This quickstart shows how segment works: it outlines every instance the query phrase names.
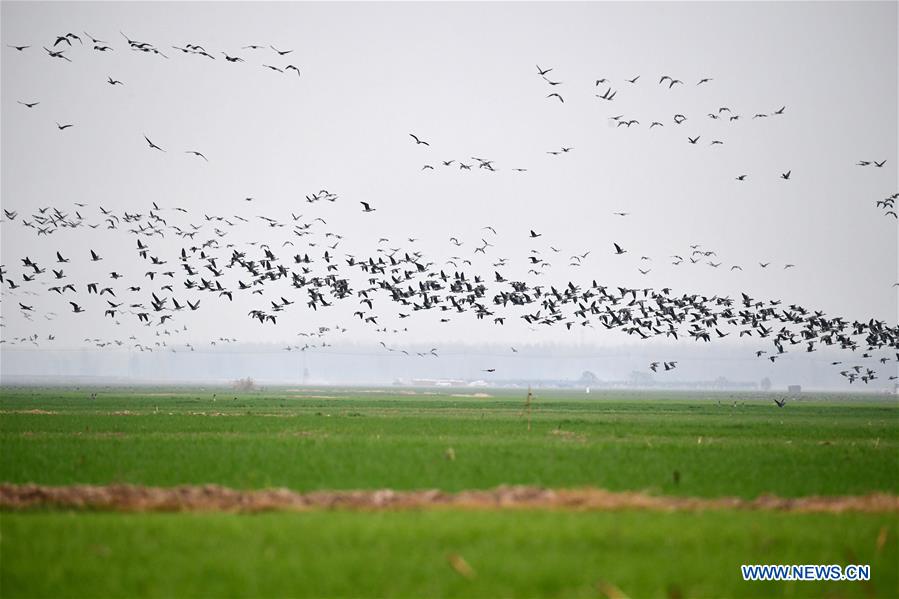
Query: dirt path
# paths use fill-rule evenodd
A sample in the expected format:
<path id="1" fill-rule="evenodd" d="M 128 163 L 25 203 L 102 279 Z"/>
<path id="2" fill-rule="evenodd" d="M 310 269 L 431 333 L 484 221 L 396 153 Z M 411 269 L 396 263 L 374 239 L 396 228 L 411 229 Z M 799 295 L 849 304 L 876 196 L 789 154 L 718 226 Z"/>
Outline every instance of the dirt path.
<path id="1" fill-rule="evenodd" d="M 41 507 L 139 512 L 146 511 L 210 511 L 251 512 L 277 510 L 345 509 L 350 510 L 398 510 L 442 508 L 481 509 L 554 509 L 595 511 L 633 509 L 668 511 L 690 511 L 726 509 L 827 513 L 856 512 L 899 513 L 899 495 L 873 494 L 862 496 L 781 498 L 773 496 L 764 496 L 751 500 L 736 498 L 701 498 L 658 496 L 632 492 L 611 492 L 592 488 L 556 490 L 531 487 L 499 487 L 488 490 L 475 490 L 450 493 L 435 490 L 413 491 L 376 490 L 368 491 L 323 491 L 299 493 L 285 489 L 242 491 L 213 485 L 164 488 L 127 485 L 92 486 L 84 485 L 56 487 L 33 485 L 1 484 L 0 489 L 0 509 L 13 510 Z"/>

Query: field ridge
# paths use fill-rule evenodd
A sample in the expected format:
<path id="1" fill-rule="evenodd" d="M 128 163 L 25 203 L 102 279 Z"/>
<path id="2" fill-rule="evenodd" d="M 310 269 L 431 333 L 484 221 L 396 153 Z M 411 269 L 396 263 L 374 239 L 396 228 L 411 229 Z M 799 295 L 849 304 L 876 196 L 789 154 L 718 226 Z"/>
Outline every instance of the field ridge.
<path id="1" fill-rule="evenodd" d="M 383 510 L 414 510 L 448 508 L 483 510 L 510 509 L 552 509 L 594 511 L 635 510 L 680 511 L 722 510 L 728 509 L 812 513 L 872 512 L 881 513 L 899 513 L 899 495 L 882 493 L 842 496 L 811 496 L 786 498 L 766 494 L 753 499 L 733 497 L 708 498 L 652 495 L 641 492 L 616 492 L 590 487 L 566 489 L 552 489 L 529 486 L 501 486 L 485 490 L 466 490 L 453 493 L 435 490 L 399 491 L 388 489 L 373 490 L 296 492 L 288 489 L 238 490 L 218 485 L 184 485 L 173 487 L 155 487 L 125 484 L 52 486 L 0 483 L 0 509 L 15 510 L 50 507 L 55 508 L 136 512 L 171 511 L 221 511 L 236 512 L 291 511 L 332 509 L 372 511 Z"/>

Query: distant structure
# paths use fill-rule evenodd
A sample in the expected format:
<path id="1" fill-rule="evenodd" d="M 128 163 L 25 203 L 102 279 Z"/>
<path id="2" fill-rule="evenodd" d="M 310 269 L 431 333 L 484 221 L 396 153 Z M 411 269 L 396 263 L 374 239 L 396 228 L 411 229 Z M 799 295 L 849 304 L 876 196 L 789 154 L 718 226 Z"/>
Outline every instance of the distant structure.
<path id="1" fill-rule="evenodd" d="M 800 385 L 789 385 L 787 390 L 789 395 L 800 395 L 802 390 Z"/>

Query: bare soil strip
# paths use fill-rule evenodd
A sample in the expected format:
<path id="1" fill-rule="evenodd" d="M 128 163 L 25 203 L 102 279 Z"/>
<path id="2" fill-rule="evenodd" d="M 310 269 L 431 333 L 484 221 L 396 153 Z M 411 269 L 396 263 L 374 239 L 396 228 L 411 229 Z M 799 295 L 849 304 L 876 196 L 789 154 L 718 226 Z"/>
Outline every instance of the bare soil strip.
<path id="1" fill-rule="evenodd" d="M 448 508 L 483 510 L 510 509 L 551 509 L 597 511 L 623 510 L 692 511 L 729 509 L 817 513 L 863 512 L 899 513 L 899 496 L 886 494 L 834 497 L 813 496 L 794 498 L 763 496 L 750 500 L 732 497 L 708 498 L 658 496 L 634 492 L 614 492 L 590 488 L 556 490 L 522 486 L 503 486 L 488 490 L 472 490 L 450 493 L 435 490 L 413 491 L 376 490 L 364 491 L 320 491 L 300 493 L 284 489 L 242 491 L 214 485 L 186 486 L 167 488 L 121 485 L 96 486 L 82 485 L 56 487 L 36 485 L 0 484 L 0 509 L 15 510 L 34 508 L 54 508 L 134 512 L 209 511 L 241 512 L 318 510 L 327 509 L 358 510 L 412 510 Z"/>

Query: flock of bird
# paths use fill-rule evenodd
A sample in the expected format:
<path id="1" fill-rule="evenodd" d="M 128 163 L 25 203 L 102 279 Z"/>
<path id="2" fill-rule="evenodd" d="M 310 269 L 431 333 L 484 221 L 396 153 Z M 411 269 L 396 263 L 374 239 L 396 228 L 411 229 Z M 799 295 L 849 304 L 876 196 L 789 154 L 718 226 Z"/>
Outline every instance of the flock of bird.
<path id="1" fill-rule="evenodd" d="M 698 120 L 704 118 L 721 123 L 734 124 L 746 117 L 727 106 L 716 106 L 704 115 L 689 117 L 680 113 L 648 120 L 648 129 L 663 128 L 666 122 L 676 127 L 681 126 L 689 120 Z M 501 169 L 495 165 L 496 160 L 484 158 L 472 157 L 463 160 L 453 159 L 425 163 L 421 168 L 422 171 L 435 171 L 441 166 L 445 168 L 457 168 L 461 171 L 484 170 L 491 172 L 496 172 Z M 545 84 L 549 86 L 550 92 L 546 98 L 564 105 L 565 101 L 558 86 L 564 85 L 562 81 L 556 81 L 549 75 L 555 68 L 543 68 L 537 65 L 537 73 Z M 605 86 L 605 92 L 594 96 L 605 101 L 613 101 L 618 93 L 610 79 L 603 77 L 595 80 L 595 87 Z M 628 130 L 633 126 L 641 126 L 641 120 L 622 114 L 609 116 L 610 123 L 614 123 L 616 129 L 623 127 Z M 786 105 L 769 112 L 753 112 L 750 120 L 762 119 L 782 116 L 786 111 Z M 670 90 L 677 85 L 685 85 L 682 80 L 671 76 L 662 74 L 657 84 Z M 685 135 L 687 145 L 704 145 L 703 134 Z M 556 150 L 550 150 L 545 153 L 556 157 L 573 151 L 574 147 L 563 147 Z M 409 133 L 416 145 L 420 145 L 430 148 L 431 144 L 414 133 Z M 792 168 L 777 173 L 780 180 L 791 181 Z M 629 86 L 636 86 L 642 75 L 637 75 L 622 81 Z M 723 146 L 725 141 L 716 137 L 707 141 L 709 146 Z M 876 167 L 883 167 L 886 161 L 860 161 L 860 165 L 872 164 Z M 710 77 L 703 77 L 696 82 L 695 86 L 706 85 L 714 80 Z M 734 176 L 735 181 L 746 182 L 750 177 L 745 172 Z M 529 168 L 515 167 L 511 171 L 520 173 L 527 172 Z"/>
<path id="2" fill-rule="evenodd" d="M 380 238 L 376 248 L 359 255 L 339 250 L 344 236 L 329 226 L 323 216 L 195 213 L 185 207 L 154 204 L 136 213 L 77 201 L 72 205 L 47 205 L 28 215 L 4 206 L 2 224 L 29 228 L 38 240 L 64 230 L 85 233 L 85 250 L 52 249 L 53 258 L 33 257 L 49 250 L 51 241 L 22 250 L 14 265 L 0 265 L 3 296 L 15 296 L 18 314 L 26 320 L 59 318 L 63 310 L 78 316 L 96 311 L 115 324 L 133 323 L 158 339 L 151 343 L 137 337 L 85 338 L 97 347 L 127 347 L 142 351 L 177 350 L 165 340 L 183 334 L 191 314 L 202 311 L 211 303 L 231 304 L 239 296 L 255 304 L 245 315 L 262 326 L 277 326 L 283 313 L 300 310 L 325 311 L 339 303 L 353 306 L 356 322 L 386 336 L 404 330 L 379 322 L 431 313 L 439 323 L 450 325 L 454 319 L 470 318 L 497 326 L 518 318 L 534 330 L 549 328 L 614 330 L 638 339 L 667 338 L 709 342 L 730 336 L 756 338 L 771 345 L 755 355 L 773 364 L 790 351 L 814 352 L 822 348 L 845 350 L 857 363 L 832 362 L 849 382 L 869 383 L 881 377 L 876 368 L 899 361 L 899 328 L 878 320 L 851 320 L 801 306 L 742 293 L 740 298 L 603 284 L 593 280 L 550 284 L 544 277 L 559 253 L 569 268 L 582 268 L 592 251 L 618 259 L 630 252 L 642 275 L 649 275 L 653 259 L 610 241 L 610 247 L 566 254 L 533 228 L 513 233 L 533 245 L 527 255 L 514 258 L 496 255 L 500 237 L 495 227 L 486 225 L 470 253 L 458 236 L 449 238 L 452 255 L 445 261 L 425 255 L 413 239 Z M 98 229 L 129 246 L 134 267 L 122 272 L 104 267 L 107 258 L 89 246 Z M 672 264 L 743 270 L 743 265 L 722 263 L 717 251 L 695 244 L 666 258 Z M 288 344 L 287 351 L 327 346 L 326 335 L 346 332 L 349 322 L 297 333 L 308 339 L 304 346 Z M 71 62 L 67 53 L 84 40 L 69 32 L 44 48 L 50 57 Z M 213 61 L 220 53 L 228 63 L 245 62 L 237 53 L 209 52 L 200 44 L 190 43 L 172 48 Z M 442 167 L 497 172 L 494 159 L 472 157 L 470 162 L 443 160 Z M 564 104 L 560 82 L 549 77 L 553 68 L 537 68 L 549 89 L 548 99 Z M 308 205 L 343 202 L 338 194 L 323 189 L 305 196 Z M 597 98 L 615 102 L 619 89 L 602 77 L 596 80 Z M 126 38 L 128 50 L 169 57 L 155 45 Z M 0 340 L 1 343 L 36 345 L 56 340 L 31 334 Z M 742 117 L 721 106 L 707 118 L 733 124 Z M 241 51 L 274 53 L 279 59 L 292 51 L 254 43 Z M 671 90 L 686 84 L 675 76 L 662 75 L 657 84 Z M 654 372 L 675 370 L 675 360 L 658 360 L 648 366 Z M 115 51 L 109 43 L 85 34 L 97 52 Z M 76 261 L 89 278 L 77 281 L 65 271 Z M 254 240 L 250 229 L 261 224 L 267 228 L 266 243 Z M 616 128 L 640 126 L 640 120 L 618 115 Z M 895 218 L 895 195 L 877 203 Z M 417 133 L 408 134 L 414 144 L 429 149 L 431 143 Z M 261 67 L 280 72 L 299 69 L 292 64 L 281 67 L 261 62 Z M 438 348 L 415 353 L 423 359 L 439 358 Z M 377 211 L 371 202 L 358 201 L 362 215 Z M 754 113 L 753 119 L 784 115 L 785 107 L 769 113 Z M 149 151 L 167 152 L 144 134 Z M 547 152 L 555 157 L 573 151 L 571 146 Z M 206 161 L 206 153 L 187 148 L 184 152 Z M 673 126 L 683 125 L 689 117 L 675 113 Z M 527 276 L 512 276 L 520 264 L 528 267 Z M 410 354 L 381 340 L 383 349 Z M 482 259 L 489 262 L 491 274 L 479 271 Z M 236 338 L 220 337 L 210 343 L 234 343 Z M 627 86 L 639 85 L 640 75 L 624 81 Z M 40 101 L 18 102 L 31 111 Z M 884 162 L 861 162 L 861 166 L 883 167 Z M 713 79 L 705 76 L 694 85 L 707 86 Z M 780 174 L 780 179 L 791 181 L 791 169 Z M 688 142 L 697 145 L 703 136 L 695 134 Z M 108 85 L 125 85 L 110 75 Z M 758 261 L 759 268 L 767 269 L 773 262 Z M 649 128 L 666 126 L 662 121 L 652 121 Z M 31 46 L 12 46 L 16 51 L 25 52 Z M 74 125 L 56 123 L 61 132 Z M 614 212 L 614 217 L 627 218 L 628 212 Z M 787 262 L 776 268 L 795 268 Z"/>
<path id="3" fill-rule="evenodd" d="M 50 48 L 46 46 L 41 46 L 49 57 L 72 62 L 66 52 L 73 51 L 79 47 L 86 49 L 91 44 L 85 45 L 83 38 L 77 34 L 70 32 L 56 37 Z M 244 58 L 236 54 L 232 55 L 224 51 L 209 53 L 201 44 L 187 43 L 182 46 L 171 45 L 171 48 L 184 54 L 200 56 L 208 59 L 215 60 L 215 55 L 221 54 L 226 62 L 233 63 L 246 62 Z M 150 53 L 165 59 L 170 58 L 152 43 L 130 39 L 126 34 L 119 32 L 127 43 L 130 50 L 137 52 Z M 281 50 L 271 45 L 250 44 L 242 47 L 241 51 L 257 52 L 270 50 L 280 59 L 292 53 L 294 50 Z M 85 32 L 85 36 L 93 45 L 91 50 L 99 52 L 107 52 L 116 50 L 109 42 L 98 39 Z M 299 68 L 292 64 L 288 64 L 282 67 L 261 63 L 260 67 L 284 74 L 288 71 L 295 71 L 298 77 L 301 75 Z M 8 44 L 7 46 L 19 52 L 24 52 L 32 47 L 28 45 L 18 45 Z M 78 46 L 73 45 L 74 40 L 78 42 Z M 119 82 L 108 81 L 113 85 Z"/>

